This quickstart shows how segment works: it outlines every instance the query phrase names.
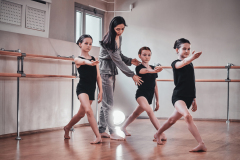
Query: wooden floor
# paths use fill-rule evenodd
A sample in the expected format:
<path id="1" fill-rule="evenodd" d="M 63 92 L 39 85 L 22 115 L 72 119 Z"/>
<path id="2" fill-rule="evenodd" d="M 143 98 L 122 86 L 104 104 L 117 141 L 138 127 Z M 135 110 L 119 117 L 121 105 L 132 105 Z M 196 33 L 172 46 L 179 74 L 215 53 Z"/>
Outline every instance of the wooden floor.
<path id="1" fill-rule="evenodd" d="M 115 141 L 108 139 L 103 139 L 103 143 L 95 145 L 91 145 L 89 142 L 94 138 L 93 132 L 89 126 L 75 128 L 75 130 L 72 134 L 70 140 L 63 140 L 63 130 L 59 130 L 50 132 L 21 136 L 22 140 L 18 141 L 13 139 L 16 137 L 0 139 L 0 159 L 3 160 L 17 159 L 24 160 L 76 160 L 74 159 L 83 160 L 130 160 L 142 160 L 165 159 L 169 160 L 174 159 L 180 160 L 183 159 L 200 160 L 205 159 L 214 160 L 212 159 L 221 160 L 240 160 L 240 123 L 236 122 L 231 122 L 228 126 L 225 122 L 203 121 L 194 121 L 198 127 L 208 149 L 208 152 L 196 153 L 187 152 L 188 150 L 196 146 L 197 142 L 196 141 L 187 129 L 187 127 L 184 121 L 180 120 L 173 126 L 165 132 L 169 140 L 165 144 L 160 146 L 152 141 L 155 131 L 149 119 L 138 119 L 129 126 L 129 130 L 132 134 L 132 136 L 126 138 L 126 141 Z M 164 120 L 160 120 L 161 125 Z"/>

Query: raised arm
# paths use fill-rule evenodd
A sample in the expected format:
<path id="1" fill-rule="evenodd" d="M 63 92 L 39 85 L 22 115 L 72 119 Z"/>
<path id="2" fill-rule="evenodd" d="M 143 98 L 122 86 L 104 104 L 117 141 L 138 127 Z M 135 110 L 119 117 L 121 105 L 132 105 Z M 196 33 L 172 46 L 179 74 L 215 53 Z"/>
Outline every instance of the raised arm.
<path id="1" fill-rule="evenodd" d="M 181 68 L 189 64 L 194 60 L 198 58 L 202 53 L 203 52 L 199 52 L 195 53 L 195 51 L 193 51 L 191 56 L 188 57 L 182 60 L 183 61 L 176 62 L 175 67 L 177 69 Z"/>
<path id="2" fill-rule="evenodd" d="M 77 68 L 78 68 L 82 65 L 87 65 L 94 66 L 98 64 L 99 62 L 98 60 L 94 61 L 91 61 L 79 58 L 75 58 L 74 61 Z"/>

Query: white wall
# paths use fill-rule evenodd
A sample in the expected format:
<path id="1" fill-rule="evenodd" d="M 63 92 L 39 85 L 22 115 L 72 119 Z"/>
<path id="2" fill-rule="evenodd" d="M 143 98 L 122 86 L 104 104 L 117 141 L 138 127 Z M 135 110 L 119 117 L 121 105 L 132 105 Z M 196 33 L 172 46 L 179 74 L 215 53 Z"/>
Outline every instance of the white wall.
<path id="1" fill-rule="evenodd" d="M 178 58 L 173 48 L 175 40 L 183 37 L 189 39 L 192 44 L 192 50 L 203 51 L 203 55 L 192 63 L 196 66 L 224 66 L 229 62 L 234 64 L 240 66 L 239 42 L 240 42 L 240 23 L 239 19 L 240 13 L 240 1 L 236 0 L 231 0 L 227 1 L 223 0 L 167 0 L 117 0 L 116 6 L 116 10 L 128 10 L 131 3 L 135 4 L 131 13 L 118 13 L 116 14 L 124 17 L 128 26 L 123 33 L 123 41 L 122 50 L 123 54 L 129 57 L 136 58 L 138 50 L 143 46 L 149 46 L 152 51 L 152 59 L 150 63 L 158 62 L 165 66 L 170 66 L 172 61 Z M 192 114 L 194 118 L 215 119 L 226 119 L 227 111 L 227 83 L 223 82 L 196 82 L 198 111 Z M 127 77 L 121 73 L 117 76 L 117 84 L 115 94 L 115 107 L 123 111 L 129 116 L 137 105 L 135 98 L 135 92 L 137 88 L 134 84 L 131 78 Z M 171 99 L 172 93 L 174 86 L 173 82 L 158 82 L 160 108 L 156 115 L 158 117 L 169 117 L 173 110 Z M 240 119 L 240 107 L 239 105 L 240 83 L 232 82 L 230 85 L 230 119 Z M 195 69 L 196 79 L 227 79 L 227 69 Z M 159 73 L 159 78 L 166 79 L 173 79 L 172 69 L 167 69 Z M 231 69 L 230 74 L 230 79 L 240 79 L 240 70 Z M 135 70 L 134 65 L 130 69 Z M 140 116 L 147 116 L 145 113 Z"/>

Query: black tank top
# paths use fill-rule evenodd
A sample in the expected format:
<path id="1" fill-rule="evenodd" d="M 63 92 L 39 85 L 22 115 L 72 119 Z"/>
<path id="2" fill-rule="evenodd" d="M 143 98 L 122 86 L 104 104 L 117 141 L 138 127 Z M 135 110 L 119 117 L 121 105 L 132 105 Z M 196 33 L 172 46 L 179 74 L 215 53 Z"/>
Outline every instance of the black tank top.
<path id="1" fill-rule="evenodd" d="M 96 66 L 82 65 L 77 69 L 78 71 L 80 80 L 79 81 L 80 84 L 96 84 L 97 76 L 97 71 Z M 95 61 L 95 59 L 92 55 L 91 57 L 93 58 L 89 59 L 85 59 L 87 60 L 91 61 L 91 60 Z M 78 58 L 84 59 L 86 58 L 81 57 L 79 55 Z"/>

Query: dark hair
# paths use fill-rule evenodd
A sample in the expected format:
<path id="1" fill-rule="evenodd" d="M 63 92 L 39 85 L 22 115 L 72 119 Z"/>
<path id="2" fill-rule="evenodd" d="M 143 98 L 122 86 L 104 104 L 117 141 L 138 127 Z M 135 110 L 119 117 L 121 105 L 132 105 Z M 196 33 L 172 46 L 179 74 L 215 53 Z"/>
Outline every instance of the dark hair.
<path id="1" fill-rule="evenodd" d="M 141 55 L 142 51 L 145 50 L 149 50 L 151 52 L 150 48 L 145 46 L 141 48 L 140 48 L 138 52 L 139 55 Z"/>
<path id="2" fill-rule="evenodd" d="M 191 44 L 190 41 L 184 38 L 179 38 L 181 39 L 176 40 L 174 44 L 174 48 L 173 46 L 174 49 L 178 48 L 178 50 L 181 46 L 181 44 L 187 43 Z"/>
<path id="3" fill-rule="evenodd" d="M 93 40 L 91 36 L 86 34 L 82 34 L 84 35 L 81 35 L 76 43 L 78 46 L 80 42 L 81 44 L 85 38 L 91 38 Z"/>
<path id="4" fill-rule="evenodd" d="M 117 16 L 113 18 L 109 25 L 109 30 L 103 38 L 101 42 L 100 40 L 100 44 L 103 48 L 108 49 L 114 51 L 116 50 L 115 45 L 115 43 L 116 33 L 114 29 L 117 25 L 121 24 L 125 24 L 123 25 L 127 26 L 125 21 L 123 17 L 119 16 Z"/>

